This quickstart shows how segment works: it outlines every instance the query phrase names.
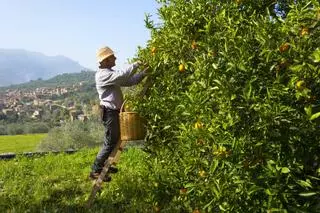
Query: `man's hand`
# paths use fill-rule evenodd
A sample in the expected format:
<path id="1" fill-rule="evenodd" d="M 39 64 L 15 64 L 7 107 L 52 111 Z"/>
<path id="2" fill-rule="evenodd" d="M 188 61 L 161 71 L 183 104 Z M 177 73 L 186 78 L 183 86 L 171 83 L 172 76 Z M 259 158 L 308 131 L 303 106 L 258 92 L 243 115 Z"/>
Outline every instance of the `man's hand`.
<path id="1" fill-rule="evenodd" d="M 142 72 L 140 73 L 144 73 L 146 75 L 150 73 L 150 70 L 151 72 L 149 65 L 148 67 L 148 63 L 143 63 L 143 62 L 139 60 L 135 62 L 134 61 L 134 65 L 136 70 L 138 67 L 142 67 L 144 69 L 140 71 Z"/>

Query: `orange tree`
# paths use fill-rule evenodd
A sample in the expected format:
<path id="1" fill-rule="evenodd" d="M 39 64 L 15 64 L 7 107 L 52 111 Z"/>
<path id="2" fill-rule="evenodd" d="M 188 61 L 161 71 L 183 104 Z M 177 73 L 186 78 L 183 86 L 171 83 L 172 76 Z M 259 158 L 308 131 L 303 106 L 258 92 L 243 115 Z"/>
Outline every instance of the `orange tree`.
<path id="1" fill-rule="evenodd" d="M 147 149 L 151 153 L 150 162 L 150 177 L 155 210 L 207 212 L 218 211 L 236 212 L 285 211 L 319 211 L 320 181 L 319 170 L 320 136 L 319 126 L 320 114 L 320 48 L 320 6 L 318 0 L 281 0 L 228 0 L 224 1 L 208 0 L 159 0 L 159 23 L 153 23 L 147 16 L 146 25 L 151 31 L 151 38 L 144 49 L 139 47 L 138 58 L 148 63 L 152 70 L 143 89 L 145 96 L 134 102 L 134 106 L 148 121 Z"/>

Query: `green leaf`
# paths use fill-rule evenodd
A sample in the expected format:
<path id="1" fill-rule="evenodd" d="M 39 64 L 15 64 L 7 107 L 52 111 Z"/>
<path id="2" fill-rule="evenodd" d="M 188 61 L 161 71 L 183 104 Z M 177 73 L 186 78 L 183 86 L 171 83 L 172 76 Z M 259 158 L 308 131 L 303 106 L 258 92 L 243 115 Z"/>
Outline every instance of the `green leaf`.
<path id="1" fill-rule="evenodd" d="M 267 195 L 272 196 L 274 194 L 269 190 L 271 189 L 266 189 L 265 192 Z"/>
<path id="2" fill-rule="evenodd" d="M 247 82 L 246 87 L 245 86 L 243 93 L 244 91 L 244 96 L 248 101 L 250 99 L 252 91 L 252 87 L 251 82 Z"/>
<path id="3" fill-rule="evenodd" d="M 191 188 L 194 187 L 194 184 L 192 183 L 188 183 L 183 187 L 187 188 Z"/>
<path id="4" fill-rule="evenodd" d="M 168 125 L 164 127 L 163 130 L 166 130 L 170 128 L 172 126 Z"/>
<path id="5" fill-rule="evenodd" d="M 255 192 L 260 190 L 263 188 L 256 186 L 251 186 L 248 191 L 248 195 L 250 195 Z"/>
<path id="6" fill-rule="evenodd" d="M 219 205 L 219 209 L 223 211 L 228 211 L 221 205 Z"/>
<path id="7" fill-rule="evenodd" d="M 312 188 L 312 186 L 309 180 L 306 181 L 300 180 L 296 182 L 298 183 L 298 184 L 303 187 L 308 188 Z"/>
<path id="8" fill-rule="evenodd" d="M 312 55 L 312 58 L 314 62 L 319 63 L 320 61 L 320 49 L 318 49 L 320 48 L 316 49 Z"/>
<path id="9" fill-rule="evenodd" d="M 290 172 L 290 169 L 286 167 L 282 167 L 281 172 L 281 173 L 285 173 L 285 174 Z"/>
<path id="10" fill-rule="evenodd" d="M 318 194 L 315 192 L 306 192 L 304 193 L 299 193 L 299 195 L 304 197 L 308 197 Z"/>
<path id="11" fill-rule="evenodd" d="M 212 62 L 212 66 L 214 69 L 218 69 L 218 68 L 217 64 L 213 63 Z"/>
<path id="12" fill-rule="evenodd" d="M 294 72 L 298 72 L 303 69 L 304 65 L 292 65 L 291 67 L 290 65 L 290 70 L 292 70 Z"/>
<path id="13" fill-rule="evenodd" d="M 272 160 L 268 160 L 268 164 L 274 164 L 276 163 Z"/>
<path id="14" fill-rule="evenodd" d="M 218 166 L 219 162 L 219 161 L 215 159 L 212 165 L 211 164 L 210 172 L 213 173 L 214 173 Z"/>
<path id="15" fill-rule="evenodd" d="M 262 142 L 258 142 L 258 143 L 253 146 L 257 146 L 256 147 L 263 145 L 263 143 Z"/>
<path id="16" fill-rule="evenodd" d="M 216 79 L 212 81 L 219 85 L 223 85 L 222 84 L 219 80 Z"/>
<path id="17" fill-rule="evenodd" d="M 188 112 L 183 112 L 182 115 L 185 116 L 190 116 L 192 115 Z"/>
<path id="18" fill-rule="evenodd" d="M 320 118 L 320 112 L 313 114 L 310 118 L 311 121 L 317 119 L 319 116 Z"/>
<path id="19" fill-rule="evenodd" d="M 214 202 L 215 198 L 213 198 L 208 204 L 204 206 L 204 209 L 207 209 L 208 207 L 208 211 L 210 207 L 213 202 Z"/>
<path id="20" fill-rule="evenodd" d="M 312 111 L 312 107 L 311 106 L 308 106 L 304 107 L 304 109 L 308 117 L 311 117 Z"/>

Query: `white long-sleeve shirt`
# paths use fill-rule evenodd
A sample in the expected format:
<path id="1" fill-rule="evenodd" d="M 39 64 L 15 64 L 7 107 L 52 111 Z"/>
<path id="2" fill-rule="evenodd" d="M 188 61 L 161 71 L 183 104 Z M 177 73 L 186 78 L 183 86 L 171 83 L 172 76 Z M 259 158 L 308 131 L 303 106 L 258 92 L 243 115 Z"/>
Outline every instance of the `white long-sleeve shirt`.
<path id="1" fill-rule="evenodd" d="M 120 110 L 121 106 L 123 102 L 123 95 L 120 87 L 125 87 L 132 86 L 138 84 L 142 80 L 146 73 L 145 72 L 141 72 L 137 74 L 132 74 L 134 70 L 138 67 L 138 63 L 133 63 L 135 64 L 130 65 L 127 69 L 119 71 L 115 71 L 111 69 L 100 69 L 96 72 L 95 76 L 96 88 L 99 95 L 100 105 L 104 105 L 108 109 Z"/>

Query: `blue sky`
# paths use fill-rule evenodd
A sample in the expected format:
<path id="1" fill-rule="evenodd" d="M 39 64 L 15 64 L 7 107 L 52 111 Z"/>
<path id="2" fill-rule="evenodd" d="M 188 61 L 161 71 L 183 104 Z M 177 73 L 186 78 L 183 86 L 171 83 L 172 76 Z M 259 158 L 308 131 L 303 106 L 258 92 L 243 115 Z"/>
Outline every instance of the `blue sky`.
<path id="1" fill-rule="evenodd" d="M 107 45 L 114 49 L 117 54 L 117 68 L 123 67 L 128 58 L 132 58 L 136 52 L 138 45 L 143 46 L 150 37 L 150 32 L 145 28 L 144 23 L 145 13 L 150 13 L 156 20 L 158 3 L 154 0 L 141 0 L 137 1 L 121 0 L 32 0 L 0 0 L 0 48 L 7 48 L 22 49 L 39 52 L 49 55 L 64 55 L 78 62 L 82 65 L 92 69 L 96 69 L 97 65 L 95 57 L 97 49 L 102 46 Z"/>

